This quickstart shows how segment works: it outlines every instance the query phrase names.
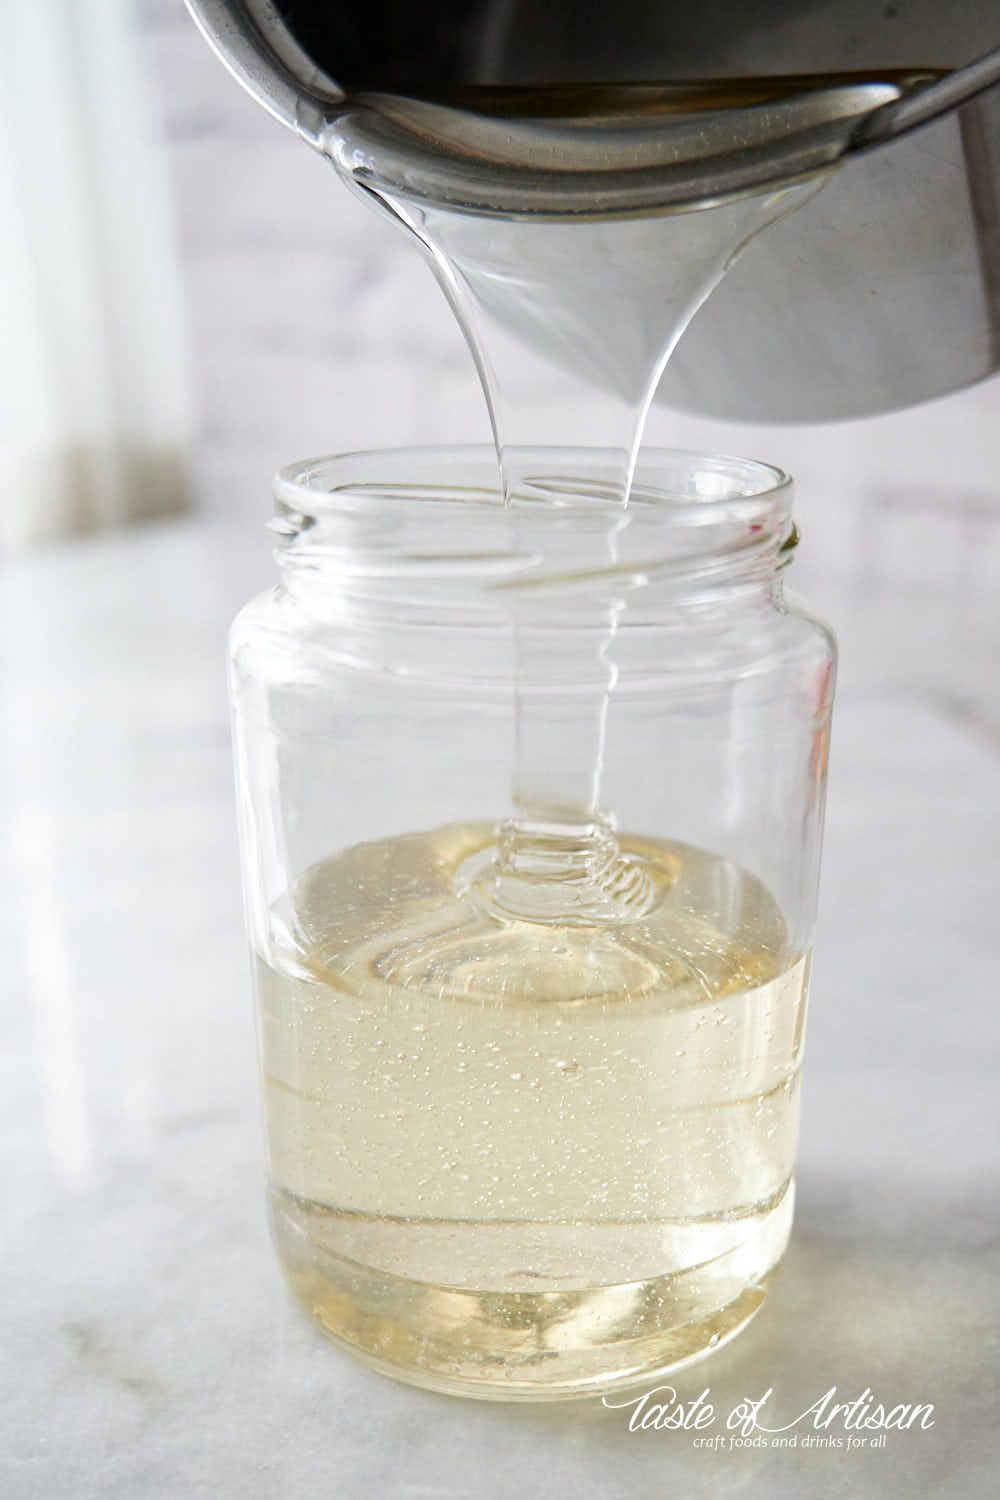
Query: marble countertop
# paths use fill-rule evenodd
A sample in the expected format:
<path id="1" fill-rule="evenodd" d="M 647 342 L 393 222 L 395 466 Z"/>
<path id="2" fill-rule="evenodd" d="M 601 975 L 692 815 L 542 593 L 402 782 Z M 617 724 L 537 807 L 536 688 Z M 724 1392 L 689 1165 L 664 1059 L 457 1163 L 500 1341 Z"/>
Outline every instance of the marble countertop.
<path id="1" fill-rule="evenodd" d="M 383 1379 L 330 1347 L 296 1311 L 283 1289 L 266 1237 L 248 969 L 243 944 L 223 666 L 225 625 L 242 601 L 271 578 L 261 537 L 185 522 L 55 550 L 11 567 L 3 585 L 4 784 L 0 919 L 4 950 L 3 1157 L 7 1180 L 2 1276 L 0 1493 L 8 1500 L 229 1500 L 479 1497 L 752 1497 L 983 1496 L 995 1493 L 997 1337 L 997 932 L 1000 760 L 996 603 L 987 596 L 912 595 L 885 584 L 848 590 L 815 579 L 810 589 L 842 637 L 842 673 L 834 736 L 822 911 L 810 1017 L 796 1230 L 767 1307 L 737 1342 L 671 1381 L 685 1402 L 705 1389 L 719 1414 L 769 1389 L 774 1423 L 791 1421 L 835 1385 L 838 1400 L 934 1403 L 933 1428 L 887 1432 L 885 1447 L 704 1448 L 690 1431 L 629 1430 L 629 1413 L 591 1400 L 545 1407 L 490 1405 L 436 1396 Z"/>

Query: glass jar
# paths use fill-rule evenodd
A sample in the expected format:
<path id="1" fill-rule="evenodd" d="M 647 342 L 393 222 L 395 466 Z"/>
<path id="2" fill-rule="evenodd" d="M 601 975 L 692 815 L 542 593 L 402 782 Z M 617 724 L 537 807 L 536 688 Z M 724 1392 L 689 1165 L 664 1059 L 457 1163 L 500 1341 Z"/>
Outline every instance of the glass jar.
<path id="1" fill-rule="evenodd" d="M 441 1391 L 510 1399 L 575 1396 L 649 1378 L 731 1338 L 759 1308 L 790 1230 L 802 1043 L 818 872 L 835 649 L 829 631 L 785 602 L 780 574 L 795 542 L 788 479 L 765 464 L 679 452 L 645 453 L 626 509 L 615 498 L 619 456 L 584 450 L 527 450 L 518 455 L 519 491 L 504 505 L 492 450 L 468 448 L 351 454 L 290 467 L 276 479 L 279 586 L 245 607 L 232 629 L 232 684 L 248 921 L 255 965 L 273 1231 L 283 1270 L 297 1298 L 330 1335 L 381 1370 Z"/>

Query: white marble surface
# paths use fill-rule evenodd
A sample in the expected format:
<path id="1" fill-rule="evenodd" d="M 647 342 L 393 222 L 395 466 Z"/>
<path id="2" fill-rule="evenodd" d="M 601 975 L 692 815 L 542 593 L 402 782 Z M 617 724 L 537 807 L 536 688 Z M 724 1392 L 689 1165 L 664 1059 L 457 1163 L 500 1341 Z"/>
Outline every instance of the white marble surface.
<path id="1" fill-rule="evenodd" d="M 0 921 L 5 958 L 2 1147 L 7 1180 L 2 1280 L 0 1493 L 8 1500 L 278 1500 L 463 1497 L 699 1497 L 984 1496 L 995 1493 L 997 1337 L 997 937 L 1000 717 L 994 673 L 999 635 L 993 599 L 970 590 L 912 595 L 880 579 L 848 596 L 811 584 L 842 635 L 843 667 L 835 730 L 823 903 L 808 1046 L 798 1214 L 792 1248 L 766 1308 L 743 1338 L 674 1381 L 686 1401 L 708 1386 L 720 1412 L 773 1386 L 774 1419 L 790 1419 L 836 1383 L 840 1400 L 871 1388 L 883 1402 L 934 1402 L 932 1430 L 889 1433 L 885 1450 L 700 1451 L 689 1433 L 627 1430 L 626 1414 L 591 1400 L 548 1408 L 491 1406 L 430 1395 L 378 1377 L 325 1344 L 287 1300 L 264 1229 L 248 973 L 243 948 L 223 674 L 225 624 L 242 600 L 271 576 L 264 537 L 190 522 L 81 545 L 23 562 L 3 580 L 4 785 Z"/>

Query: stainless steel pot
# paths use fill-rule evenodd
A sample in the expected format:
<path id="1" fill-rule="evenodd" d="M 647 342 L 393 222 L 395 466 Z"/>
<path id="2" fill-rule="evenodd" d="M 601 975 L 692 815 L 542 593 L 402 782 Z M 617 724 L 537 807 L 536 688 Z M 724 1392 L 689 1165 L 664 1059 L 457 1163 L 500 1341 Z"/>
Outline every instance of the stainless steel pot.
<path id="1" fill-rule="evenodd" d="M 666 0 L 546 0 L 443 0 L 419 6 L 397 0 L 370 0 L 363 6 L 264 0 L 186 0 L 198 24 L 228 66 L 266 108 L 369 185 L 482 213 L 563 215 L 641 213 L 684 206 L 834 168 L 821 193 L 754 242 L 698 314 L 669 365 L 658 399 L 725 419 L 832 420 L 910 405 L 985 377 L 1000 368 L 1000 0 L 756 0 L 700 0 L 698 7 Z M 725 79 L 706 93 L 690 82 Z M 594 124 L 595 98 L 606 118 Z"/>

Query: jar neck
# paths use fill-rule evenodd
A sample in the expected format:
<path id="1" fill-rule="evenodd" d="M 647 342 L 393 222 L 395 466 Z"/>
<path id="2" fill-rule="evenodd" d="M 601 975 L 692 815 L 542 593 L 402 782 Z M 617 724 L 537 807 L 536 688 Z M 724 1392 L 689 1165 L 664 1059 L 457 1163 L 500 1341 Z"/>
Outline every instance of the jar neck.
<path id="1" fill-rule="evenodd" d="M 530 450 L 522 472 L 532 474 L 531 455 L 537 451 L 536 475 L 505 505 L 491 449 L 450 449 L 355 455 L 283 471 L 276 484 L 278 559 L 285 590 L 304 611 L 319 620 L 342 623 L 348 618 L 427 628 L 497 625 L 505 620 L 541 631 L 601 630 L 612 612 L 620 625 L 647 623 L 768 598 L 795 541 L 789 481 L 769 466 L 689 454 L 651 453 L 640 466 L 627 507 L 617 499 L 612 460 L 597 450 Z"/>

